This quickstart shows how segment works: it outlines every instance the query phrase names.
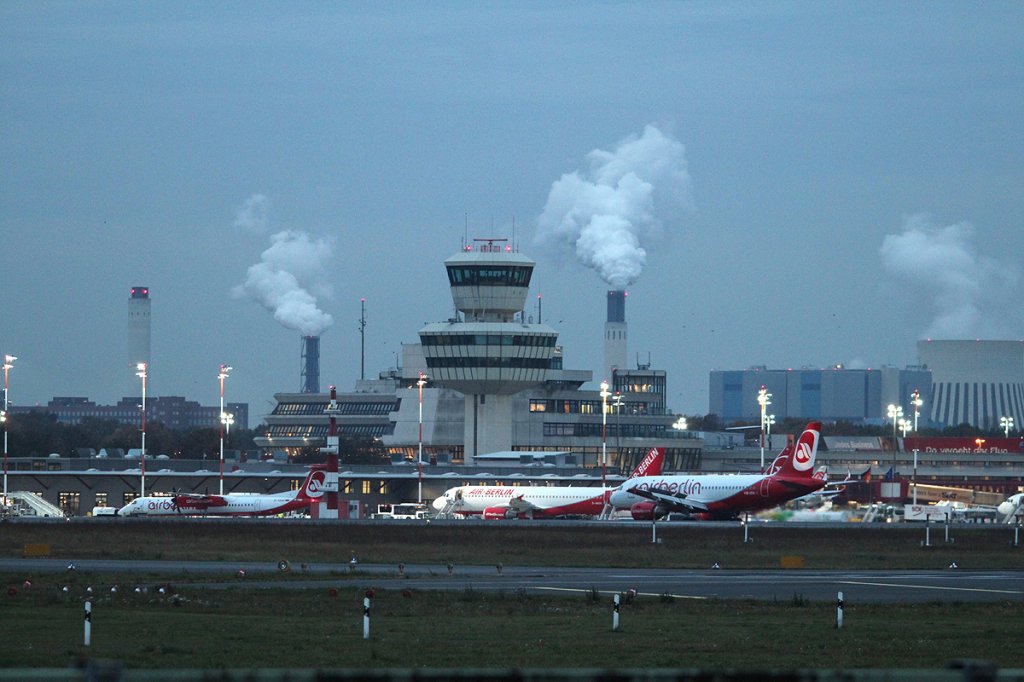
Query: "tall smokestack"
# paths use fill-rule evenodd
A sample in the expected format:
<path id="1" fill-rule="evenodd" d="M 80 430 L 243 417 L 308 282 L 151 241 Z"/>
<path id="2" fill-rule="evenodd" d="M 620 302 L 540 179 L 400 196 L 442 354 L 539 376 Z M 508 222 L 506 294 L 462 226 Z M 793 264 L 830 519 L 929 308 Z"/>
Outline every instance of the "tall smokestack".
<path id="1" fill-rule="evenodd" d="M 151 357 L 151 303 L 148 286 L 136 286 L 131 288 L 128 304 L 128 327 L 127 332 L 128 364 L 133 370 L 140 363 L 145 363 L 149 368 Z M 138 381 L 133 378 L 131 384 L 132 390 L 125 395 L 134 395 L 138 390 Z"/>
<path id="2" fill-rule="evenodd" d="M 625 317 L 625 304 L 627 293 L 623 290 L 608 291 L 607 302 L 607 320 L 605 326 L 604 364 L 602 371 L 604 375 L 602 378 L 612 382 L 615 369 L 622 370 L 627 369 L 627 325 Z"/>
<path id="3" fill-rule="evenodd" d="M 320 341 L 320 336 L 304 336 L 302 347 L 302 370 L 301 375 L 302 393 L 319 393 L 320 353 L 319 349 Z"/>

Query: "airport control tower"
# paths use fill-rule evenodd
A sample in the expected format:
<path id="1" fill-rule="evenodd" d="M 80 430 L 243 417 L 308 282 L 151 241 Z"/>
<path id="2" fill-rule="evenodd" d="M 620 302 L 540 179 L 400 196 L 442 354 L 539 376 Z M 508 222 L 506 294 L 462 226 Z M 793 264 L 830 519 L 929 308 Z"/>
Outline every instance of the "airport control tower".
<path id="1" fill-rule="evenodd" d="M 445 322 L 430 324 L 418 331 L 431 382 L 465 394 L 464 462 L 470 465 L 477 454 L 512 450 L 512 396 L 544 382 L 555 347 L 557 332 L 546 325 L 527 323 L 523 311 L 535 262 L 514 251 L 507 239 L 476 239 L 461 252 L 445 260 L 457 316 Z"/>

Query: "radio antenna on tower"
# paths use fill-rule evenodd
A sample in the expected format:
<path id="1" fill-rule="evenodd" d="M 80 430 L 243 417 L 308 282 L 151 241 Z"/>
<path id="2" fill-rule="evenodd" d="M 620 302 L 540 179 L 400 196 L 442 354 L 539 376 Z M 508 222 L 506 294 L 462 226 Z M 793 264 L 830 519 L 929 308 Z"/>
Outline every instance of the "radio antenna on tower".
<path id="1" fill-rule="evenodd" d="M 365 379 L 365 333 L 366 323 L 365 298 L 361 298 L 361 315 L 359 323 L 359 328 L 361 339 L 361 356 L 360 377 L 361 381 Z"/>

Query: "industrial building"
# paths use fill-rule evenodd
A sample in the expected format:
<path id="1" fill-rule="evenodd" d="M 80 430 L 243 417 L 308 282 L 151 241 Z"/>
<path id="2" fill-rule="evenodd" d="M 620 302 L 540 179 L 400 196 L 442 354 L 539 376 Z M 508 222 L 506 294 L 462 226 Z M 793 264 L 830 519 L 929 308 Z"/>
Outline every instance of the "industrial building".
<path id="1" fill-rule="evenodd" d="M 761 406 L 757 399 L 763 386 L 771 397 L 767 412 L 777 419 L 796 418 L 863 423 L 882 423 L 887 417 L 887 405 L 901 405 L 905 416 L 912 417 L 914 410 L 912 396 L 916 390 L 924 404 L 931 405 L 932 376 L 926 367 L 914 366 L 903 369 L 884 367 L 876 369 L 846 369 L 839 365 L 831 368 L 771 369 L 762 366 L 741 370 L 711 370 L 709 385 L 709 413 L 718 415 L 724 422 L 758 422 L 761 416 Z"/>
<path id="2" fill-rule="evenodd" d="M 932 422 L 940 426 L 952 426 L 965 423 L 984 429 L 999 429 L 1003 417 L 1011 418 L 1018 428 L 1024 425 L 1024 341 L 988 340 L 920 340 L 917 345 L 919 361 L 931 371 L 933 400 L 929 401 L 927 411 Z"/>
<path id="3" fill-rule="evenodd" d="M 982 429 L 999 429 L 1006 418 L 1019 427 L 1024 423 L 1024 341 L 986 340 L 922 340 L 917 343 L 918 364 L 904 368 L 848 369 L 838 366 L 829 368 L 771 369 L 762 366 L 741 370 L 711 370 L 709 384 L 709 413 L 716 414 L 725 422 L 758 421 L 761 413 L 758 395 L 762 386 L 771 396 L 768 411 L 780 420 L 791 417 L 860 423 L 880 423 L 889 420 L 888 407 L 894 405 L 900 408 L 903 416 L 920 426 L 943 428 L 966 424 Z M 915 392 L 921 403 L 914 406 Z"/>

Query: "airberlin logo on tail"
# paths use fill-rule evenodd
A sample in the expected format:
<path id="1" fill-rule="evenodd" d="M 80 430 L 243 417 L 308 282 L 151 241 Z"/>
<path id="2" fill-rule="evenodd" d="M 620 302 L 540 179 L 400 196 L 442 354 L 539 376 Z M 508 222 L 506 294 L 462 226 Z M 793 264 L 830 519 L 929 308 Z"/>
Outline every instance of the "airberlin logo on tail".
<path id="1" fill-rule="evenodd" d="M 316 471 L 311 474 L 306 487 L 306 492 L 307 496 L 313 498 L 322 496 L 326 478 L 324 471 Z"/>
<path id="2" fill-rule="evenodd" d="M 632 477 L 638 477 L 645 476 L 648 470 L 660 453 L 658 448 L 652 448 L 642 462 L 637 467 Z"/>
<path id="3" fill-rule="evenodd" d="M 794 454 L 793 461 L 793 468 L 798 471 L 807 471 L 813 466 L 814 460 L 814 454 L 818 433 L 815 431 L 806 431 L 797 444 Z"/>

